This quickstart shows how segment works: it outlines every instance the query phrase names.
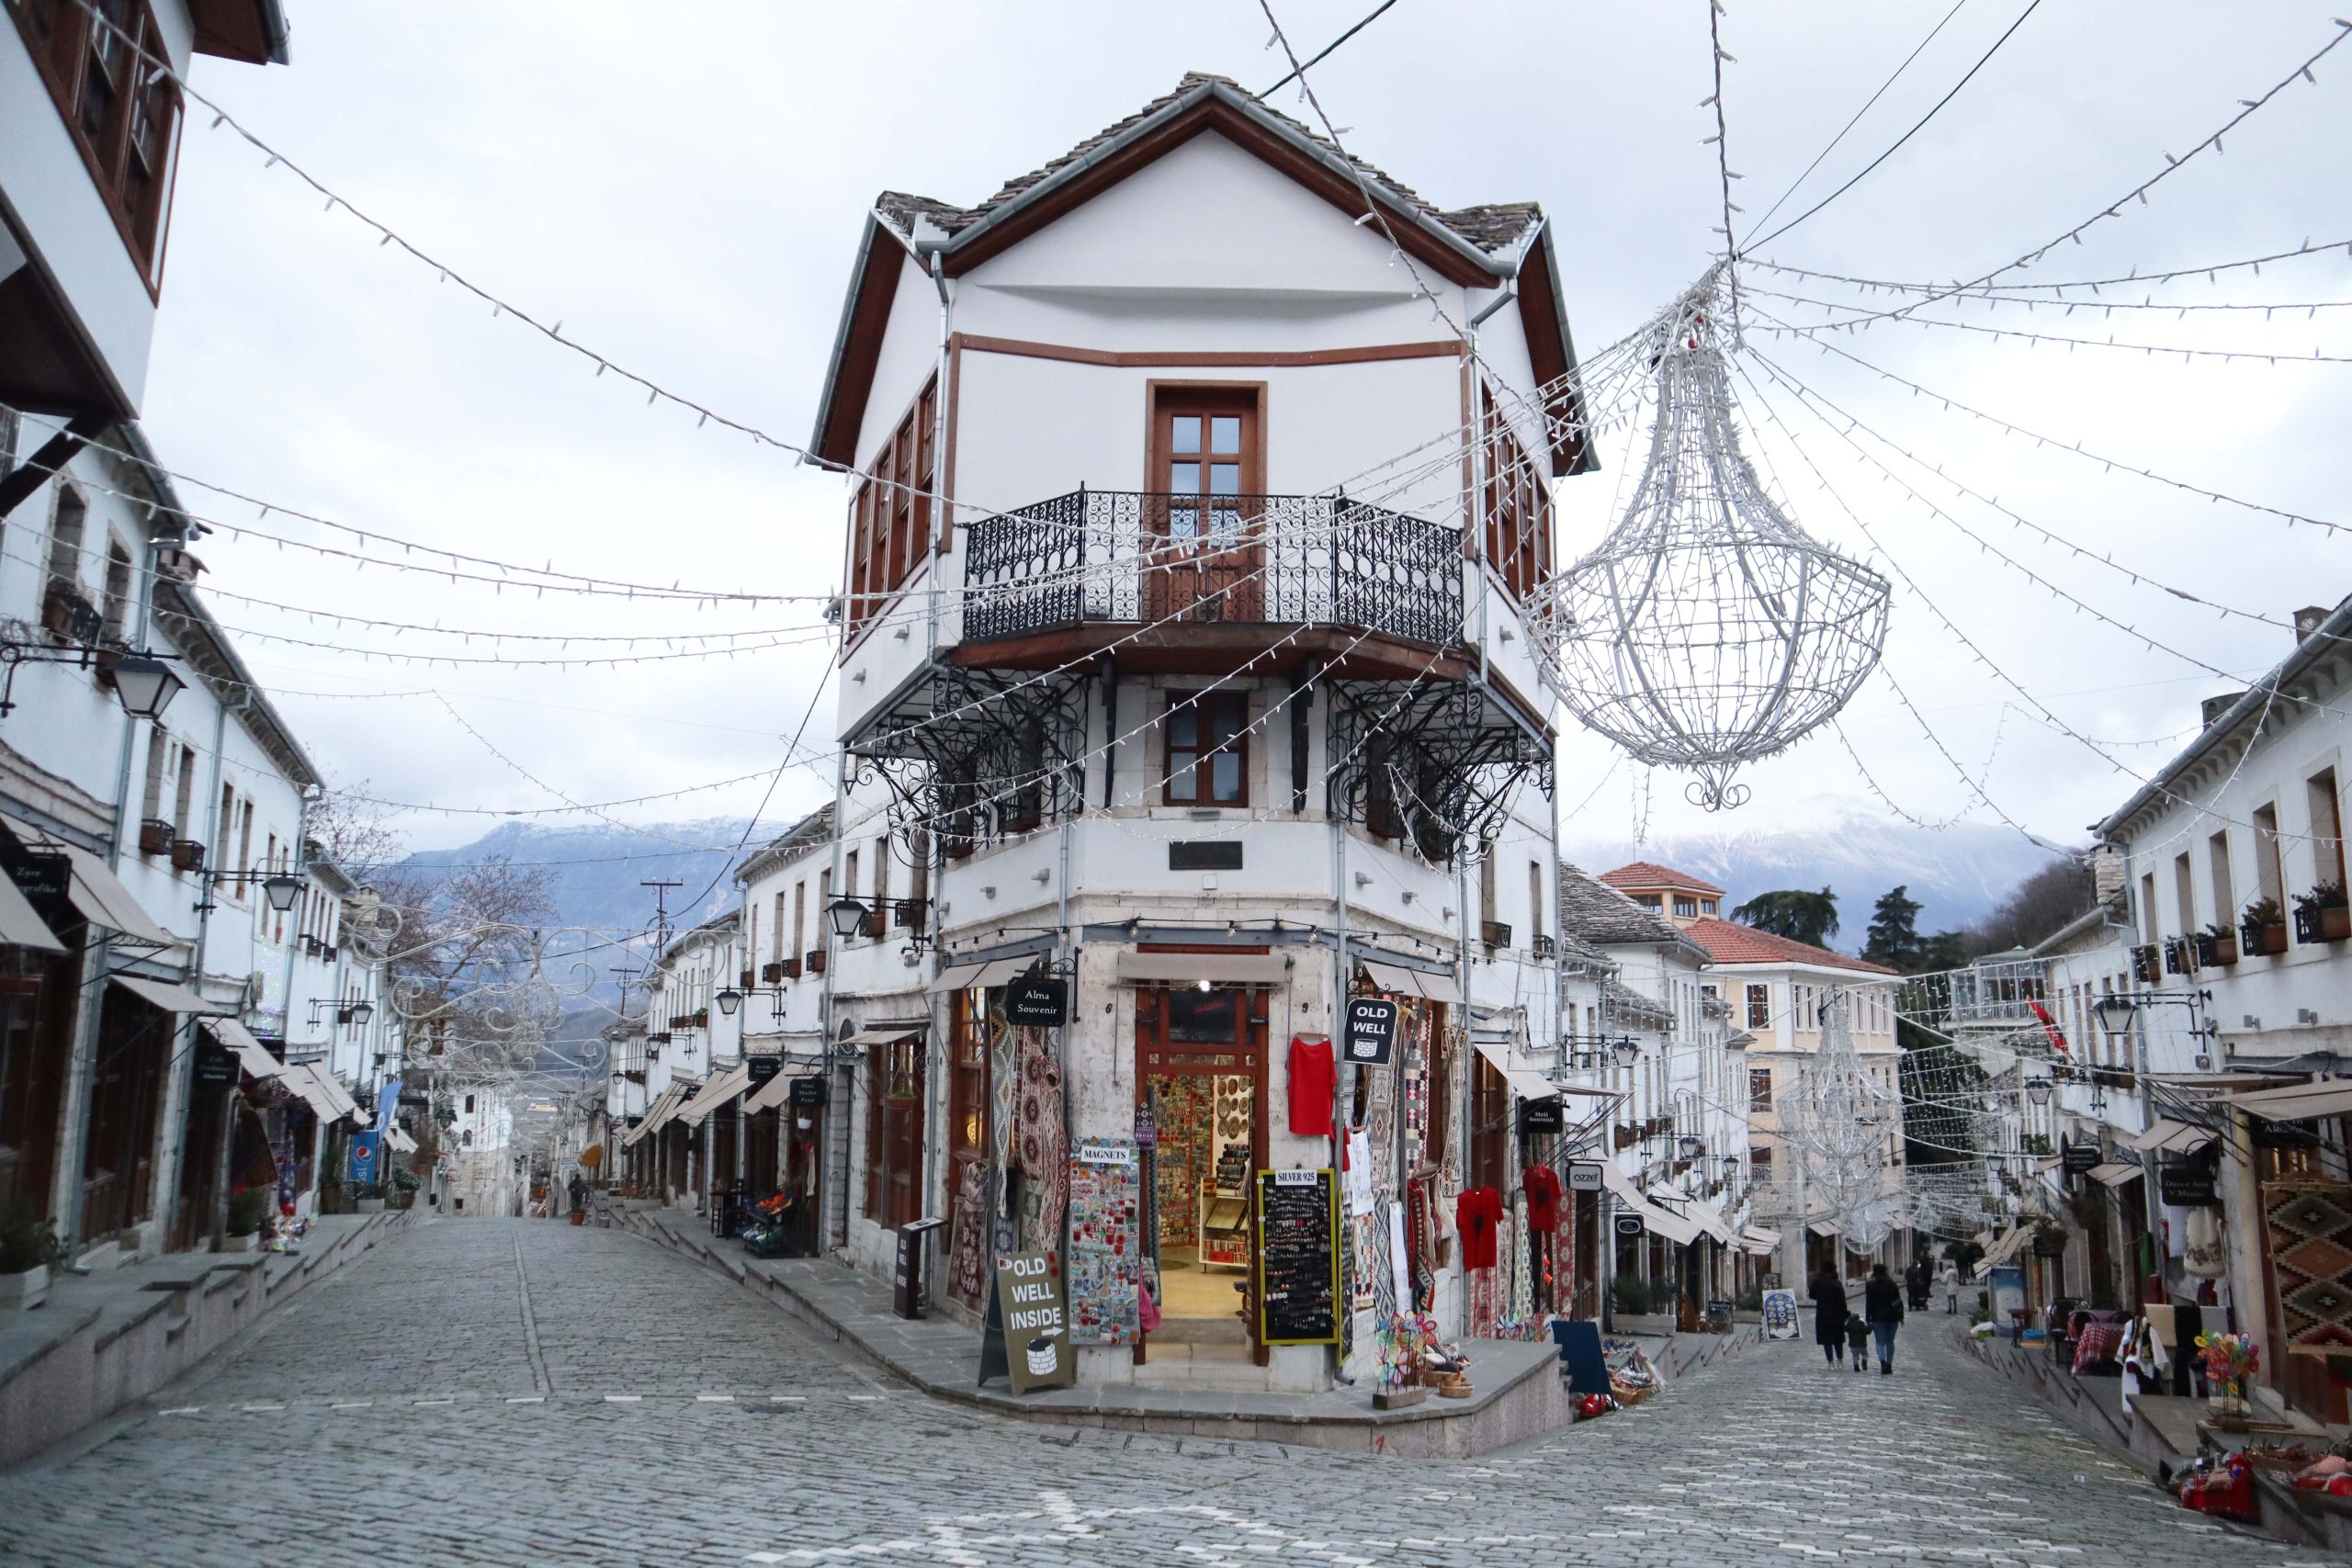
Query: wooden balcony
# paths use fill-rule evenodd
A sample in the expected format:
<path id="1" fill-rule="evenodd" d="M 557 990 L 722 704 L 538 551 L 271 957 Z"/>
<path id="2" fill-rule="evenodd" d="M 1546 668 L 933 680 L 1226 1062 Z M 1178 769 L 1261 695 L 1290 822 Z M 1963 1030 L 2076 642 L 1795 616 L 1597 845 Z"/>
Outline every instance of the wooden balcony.
<path id="1" fill-rule="evenodd" d="M 954 661 L 973 668 L 1047 669 L 1110 650 L 1125 669 L 1182 673 L 1223 673 L 1266 656 L 1288 666 L 1309 657 L 1329 662 L 1336 678 L 1357 680 L 1464 679 L 1472 667 L 1464 641 L 1463 554 L 1457 529 L 1337 496 L 1211 496 L 1083 490 L 975 523 L 967 531 L 962 642 Z"/>

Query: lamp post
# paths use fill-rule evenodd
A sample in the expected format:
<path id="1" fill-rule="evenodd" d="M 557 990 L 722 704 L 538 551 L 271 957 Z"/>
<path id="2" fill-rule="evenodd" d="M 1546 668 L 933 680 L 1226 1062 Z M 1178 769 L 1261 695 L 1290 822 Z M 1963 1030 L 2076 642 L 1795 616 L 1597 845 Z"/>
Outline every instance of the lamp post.
<path id="1" fill-rule="evenodd" d="M 1623 1067 L 1632 1067 L 1639 1056 L 1639 1044 L 1630 1036 L 1622 1036 L 1611 1043 L 1610 1048 L 1616 1066 Z"/>
<path id="2" fill-rule="evenodd" d="M 832 934 L 838 939 L 846 940 L 859 933 L 867 917 L 868 911 L 865 906 L 855 897 L 844 895 L 828 906 L 827 912 Z"/>

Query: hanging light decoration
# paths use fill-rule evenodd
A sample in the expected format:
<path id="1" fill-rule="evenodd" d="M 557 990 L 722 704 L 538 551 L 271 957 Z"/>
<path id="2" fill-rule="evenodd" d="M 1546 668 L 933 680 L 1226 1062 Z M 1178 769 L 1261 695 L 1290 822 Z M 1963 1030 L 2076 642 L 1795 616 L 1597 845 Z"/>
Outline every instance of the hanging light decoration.
<path id="1" fill-rule="evenodd" d="M 1904 1191 L 1889 1142 L 1904 1127 L 1901 1096 L 1863 1067 L 1851 1038 L 1849 1001 L 1840 994 L 1825 1006 L 1819 1050 L 1799 1074 L 1797 1085 L 1775 1102 L 1782 1141 L 1795 1156 L 1797 1186 L 1788 1196 L 1807 1224 L 1827 1223 L 1855 1249 L 1872 1250 L 1905 1218 Z"/>
<path id="2" fill-rule="evenodd" d="M 1688 796 L 1711 811 L 1745 803 L 1748 789 L 1730 781 L 1737 767 L 1779 752 L 1837 714 L 1876 665 L 1884 640 L 1890 589 L 1884 577 L 1812 539 L 1771 502 L 1739 445 L 1716 305 L 1724 274 L 1720 263 L 1655 323 L 1651 349 L 1657 402 L 1648 459 L 1626 515 L 1599 546 L 1558 579 L 1538 628 L 1560 665 L 1562 695 L 1579 719 L 1642 761 L 1695 773 Z"/>

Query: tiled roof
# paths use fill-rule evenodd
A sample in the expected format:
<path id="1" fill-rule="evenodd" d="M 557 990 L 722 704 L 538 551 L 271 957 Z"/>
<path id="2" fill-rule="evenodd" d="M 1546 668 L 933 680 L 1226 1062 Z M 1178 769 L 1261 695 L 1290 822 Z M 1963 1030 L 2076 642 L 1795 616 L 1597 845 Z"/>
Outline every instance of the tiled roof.
<path id="1" fill-rule="evenodd" d="M 746 882 L 768 867 L 793 859 L 797 853 L 830 840 L 832 832 L 833 807 L 829 803 L 817 808 L 746 858 L 734 874 L 739 884 Z"/>
<path id="2" fill-rule="evenodd" d="M 994 195 L 969 209 L 906 193 L 884 192 L 875 205 L 883 217 L 911 237 L 918 222 L 927 222 L 952 237 L 1071 165 L 1084 162 L 1114 140 L 1208 85 L 1229 88 L 1293 131 L 1345 158 L 1370 183 L 1383 188 L 1408 208 L 1448 230 L 1479 250 L 1491 254 L 1506 249 L 1525 235 L 1541 218 L 1541 208 L 1532 203 L 1489 204 L 1451 210 L 1441 209 L 1385 173 L 1335 146 L 1322 134 L 1271 107 L 1229 78 L 1198 72 L 1186 73 L 1174 91 L 1157 98 L 1036 169 L 1006 182 Z"/>
<path id="3" fill-rule="evenodd" d="M 1667 1005 L 1635 991 L 1616 979 L 1603 979 L 1600 987 L 1607 1005 L 1609 1016 L 1612 1021 L 1623 1022 L 1639 1021 L 1668 1025 L 1673 1022 L 1673 1013 Z"/>
<path id="4" fill-rule="evenodd" d="M 1745 925 L 1713 918 L 1702 918 L 1684 925 L 1685 934 L 1707 951 L 1717 964 L 1801 963 L 1892 976 L 1900 972 L 1856 957 L 1798 942 Z"/>
<path id="5" fill-rule="evenodd" d="M 1619 892 L 1565 862 L 1561 867 L 1561 905 L 1563 931 L 1570 934 L 1604 946 L 1614 943 L 1670 943 L 1680 940 L 1676 930 Z"/>
<path id="6" fill-rule="evenodd" d="M 1672 887 L 1721 896 L 1725 890 L 1704 880 L 1657 863 L 1636 861 L 1601 874 L 1599 880 L 1616 888 L 1642 888 Z"/>

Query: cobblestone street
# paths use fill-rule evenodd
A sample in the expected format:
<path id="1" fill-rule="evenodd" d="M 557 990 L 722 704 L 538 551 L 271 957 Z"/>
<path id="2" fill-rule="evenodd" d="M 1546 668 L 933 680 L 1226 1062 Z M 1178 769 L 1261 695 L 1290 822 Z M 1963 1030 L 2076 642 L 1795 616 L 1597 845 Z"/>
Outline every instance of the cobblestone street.
<path id="1" fill-rule="evenodd" d="M 1091 1563 L 1390 1562 L 1690 1565 L 1831 1557 L 1858 1562 L 2167 1565 L 2289 1564 L 2323 1559 L 2205 1523 L 1966 1363 L 1939 1319 L 1905 1336 L 1895 1379 L 1827 1371 L 1809 1343 L 1764 1348 L 1665 1393 L 1648 1405 L 1510 1452 L 1459 1465 L 1374 1461 L 1266 1446 L 1035 1427 L 944 1404 L 895 1385 L 730 1283 L 621 1233 L 509 1220 L 422 1224 L 316 1288 L 208 1371 L 0 1482 L 0 1561 L 50 1563 Z"/>

